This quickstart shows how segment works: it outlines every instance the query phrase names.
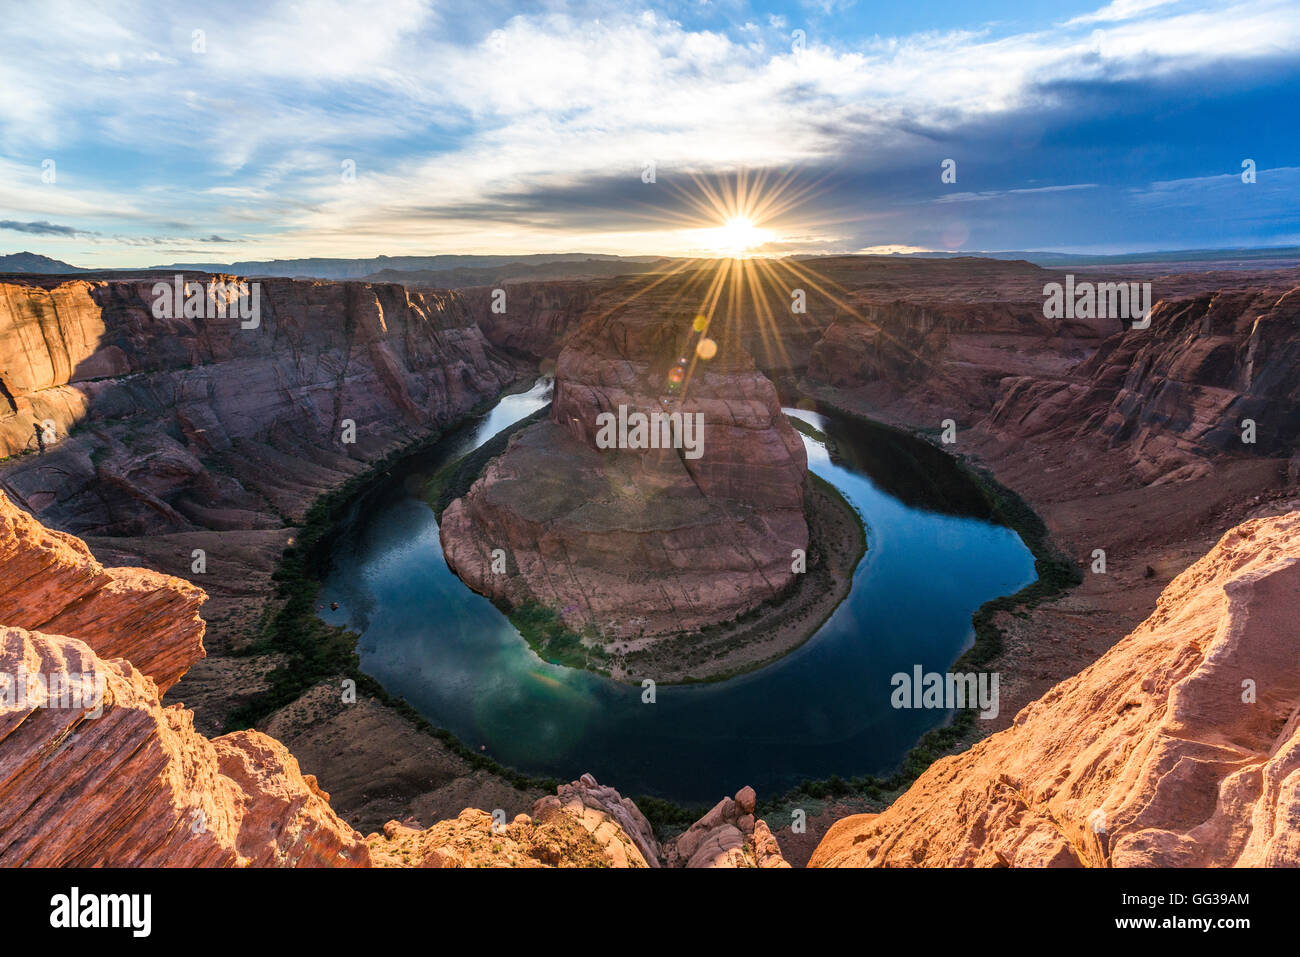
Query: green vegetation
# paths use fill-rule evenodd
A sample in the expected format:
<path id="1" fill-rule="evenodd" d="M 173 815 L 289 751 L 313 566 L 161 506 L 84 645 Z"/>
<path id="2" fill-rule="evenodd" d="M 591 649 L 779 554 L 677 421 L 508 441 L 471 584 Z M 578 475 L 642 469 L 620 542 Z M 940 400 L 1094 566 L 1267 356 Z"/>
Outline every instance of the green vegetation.
<path id="1" fill-rule="evenodd" d="M 306 514 L 294 543 L 285 549 L 274 577 L 277 592 L 267 611 L 259 637 L 243 655 L 277 654 L 285 659 L 269 676 L 269 688 L 230 715 L 226 730 L 250 728 L 324 680 L 353 679 L 359 693 L 392 708 L 425 733 L 435 737 L 474 768 L 490 771 L 520 790 L 555 791 L 559 780 L 526 776 L 468 748 L 448 730 L 435 727 L 403 699 L 389 694 L 380 684 L 360 671 L 354 631 L 324 623 L 315 612 L 319 588 L 335 530 L 348 507 L 377 477 L 436 444 L 446 433 L 437 433 L 401 449 L 317 499 Z M 993 622 L 998 612 L 1027 608 L 1058 597 L 1083 579 L 1075 563 L 1055 549 L 1043 521 L 1020 496 L 999 484 L 987 472 L 958 461 L 963 473 L 976 484 L 993 519 L 1017 532 L 1034 555 L 1038 579 L 1015 594 L 990 600 L 974 613 L 975 643 L 953 666 L 954 671 L 974 671 L 994 660 L 1003 651 L 1003 633 Z M 940 757 L 963 744 L 975 726 L 975 710 L 961 710 L 950 724 L 927 733 L 907 755 L 898 771 L 886 779 L 868 775 L 805 782 L 777 800 L 760 802 L 759 813 L 769 813 L 806 799 L 816 800 L 856 795 L 884 803 L 904 789 Z M 502 609 L 541 658 L 563 665 L 595 670 L 602 650 L 584 645 L 581 637 L 565 627 L 557 614 L 537 603 Z M 438 518 L 449 503 L 464 494 L 490 460 L 504 451 L 511 435 L 548 415 L 549 406 L 501 431 L 478 449 L 439 470 L 423 489 Z M 633 800 L 657 830 L 686 828 L 707 810 L 643 795 Z M 793 427 L 823 442 L 828 437 L 806 423 L 791 419 Z M 858 423 L 866 421 L 842 410 L 834 410 Z M 485 405 L 466 418 L 486 412 Z"/>
<path id="2" fill-rule="evenodd" d="M 988 471 L 963 460 L 952 458 L 979 490 L 994 521 L 1016 532 L 1034 556 L 1037 579 L 1012 595 L 995 598 L 983 604 L 972 616 L 976 641 L 952 666 L 951 672 L 977 672 L 996 659 L 1004 648 L 1004 635 L 994 621 L 1000 611 L 1017 612 L 1057 598 L 1083 581 L 1082 571 L 1074 561 L 1056 548 L 1041 517 L 1016 493 L 997 482 Z M 760 812 L 770 812 L 799 802 L 802 797 L 819 798 L 858 795 L 886 803 L 916 780 L 933 762 L 967 743 L 976 722 L 977 708 L 958 709 L 951 723 L 928 732 L 905 757 L 899 770 L 885 779 L 866 774 L 845 781 L 835 776 L 823 781 L 806 781 L 776 800 L 760 802 Z M 837 407 L 834 412 L 859 423 L 869 421 Z"/>
<path id="3" fill-rule="evenodd" d="M 548 417 L 552 404 L 548 403 L 532 414 L 506 427 L 476 449 L 459 459 L 441 468 L 426 484 L 423 490 L 424 499 L 429 502 L 439 522 L 445 509 L 453 501 L 465 495 L 490 461 L 504 452 L 512 436 L 523 429 Z"/>
<path id="4" fill-rule="evenodd" d="M 513 607 L 500 608 L 537 654 L 549 662 L 568 667 L 591 670 L 606 675 L 608 670 L 600 666 L 609 657 L 601 646 L 584 644 L 583 637 L 567 627 L 558 613 L 538 603 L 531 602 Z"/>
<path id="5" fill-rule="evenodd" d="M 666 800 L 649 796 L 639 796 L 632 799 L 637 807 L 660 835 L 666 830 L 685 830 L 702 817 L 710 808 L 703 806 L 685 807 Z"/>
<path id="6" fill-rule="evenodd" d="M 277 590 L 265 614 L 261 634 L 241 655 L 281 655 L 284 661 L 268 675 L 269 688 L 230 714 L 226 731 L 249 729 L 323 681 L 355 680 L 358 696 L 368 696 L 400 713 L 422 731 L 440 740 L 472 767 L 492 772 L 516 788 L 552 791 L 560 784 L 555 779 L 529 777 L 468 748 L 448 730 L 434 727 L 403 699 L 388 693 L 377 681 L 361 672 L 356 652 L 357 632 L 323 622 L 315 612 L 319 590 L 335 529 L 352 501 L 379 476 L 440 442 L 446 433 L 437 432 L 397 450 L 314 501 L 305 516 L 293 544 L 285 548 L 273 577 Z M 484 403 L 466 415 L 466 421 L 486 412 L 492 403 Z"/>
<path id="7" fill-rule="evenodd" d="M 820 443 L 827 444 L 830 440 L 827 435 L 809 423 L 801 419 L 794 416 L 787 415 L 786 418 L 793 428 Z"/>
<path id="8" fill-rule="evenodd" d="M 608 657 L 602 647 L 584 644 L 583 636 L 567 627 L 558 613 L 535 601 L 524 602 L 516 605 L 493 599 L 494 605 L 505 614 L 539 657 L 554 664 L 608 674 L 602 664 Z M 452 502 L 466 494 L 491 460 L 504 453 L 513 435 L 549 416 L 549 403 L 530 415 L 508 426 L 472 452 L 440 469 L 424 486 L 423 495 L 440 522 L 444 511 Z"/>

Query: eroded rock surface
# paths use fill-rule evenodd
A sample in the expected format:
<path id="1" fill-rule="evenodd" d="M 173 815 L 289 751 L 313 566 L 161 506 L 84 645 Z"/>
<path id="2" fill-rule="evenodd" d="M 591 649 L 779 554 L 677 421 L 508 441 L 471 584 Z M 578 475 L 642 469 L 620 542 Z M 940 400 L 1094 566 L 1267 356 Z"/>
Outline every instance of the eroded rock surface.
<path id="1" fill-rule="evenodd" d="M 367 864 L 368 854 L 362 838 L 330 809 L 327 797 L 280 743 L 258 732 L 240 732 L 209 740 L 194 730 L 192 713 L 180 706 L 162 707 L 160 692 L 203 655 L 202 591 L 180 580 L 137 569 L 103 569 L 78 539 L 45 529 L 0 494 L 0 866 L 334 866 Z"/>
<path id="2" fill-rule="evenodd" d="M 775 838 L 764 821 L 755 817 L 756 795 L 752 788 L 744 787 L 733 797 L 724 798 L 703 817 L 665 847 L 665 857 L 669 865 L 691 868 L 788 868 Z"/>
<path id="3" fill-rule="evenodd" d="M 449 564 L 473 589 L 515 606 L 538 602 L 558 613 L 571 628 L 611 638 L 634 638 L 688 632 L 735 617 L 781 592 L 792 581 L 792 551 L 809 546 L 803 506 L 807 463 L 801 439 L 783 416 L 775 390 L 743 348 L 738 326 L 717 318 L 704 334 L 691 326 L 698 307 L 690 287 L 672 286 L 593 305 L 559 357 L 551 418 L 520 433 L 463 497 L 452 503 L 442 515 L 442 545 Z M 669 412 L 704 417 L 699 457 L 682 450 L 598 448 L 599 415 L 619 415 L 620 406 L 630 415 Z M 491 570 L 495 548 L 508 554 L 506 574 Z M 701 359 L 696 347 L 703 337 L 716 344 L 716 354 Z"/>
<path id="4" fill-rule="evenodd" d="M 1004 395 L 991 414 L 991 427 L 1026 437 L 1101 438 L 1106 444 L 1128 450 L 1141 482 L 1175 481 L 1207 475 L 1218 457 L 1289 457 L 1300 443 L 1300 285 L 1286 290 L 1229 291 L 1162 301 L 1152 310 L 1150 329 L 1124 331 L 1107 339 L 1095 353 L 1064 378 L 1012 377 L 1003 382 Z M 1245 441 L 1247 422 L 1255 423 L 1249 441 Z"/>
<path id="5" fill-rule="evenodd" d="M 390 448 L 454 421 L 513 380 L 516 371 L 484 341 L 459 294 L 355 282 L 260 280 L 260 324 L 245 330 L 239 318 L 155 318 L 153 284 L 170 276 L 135 280 L 0 283 L 0 456 L 39 449 L 33 427 L 48 420 L 55 438 L 41 455 L 11 463 L 2 477 L 6 492 L 45 521 L 79 534 L 131 535 L 273 528 L 298 517 L 319 491 L 338 483 Z M 344 420 L 355 423 L 355 442 L 343 442 Z"/>
<path id="6" fill-rule="evenodd" d="M 480 809 L 466 809 L 456 818 L 422 829 L 394 821 L 385 826 L 382 834 L 371 834 L 367 839 L 377 866 L 462 867 L 577 867 L 658 868 L 660 851 L 649 823 L 631 801 L 587 774 L 534 803 L 531 814 L 520 814 L 507 823 Z"/>
<path id="7" fill-rule="evenodd" d="M 1017 713 L 1013 725 L 955 756 L 937 761 L 885 812 L 837 821 L 814 853 L 809 866 L 1300 866 L 1300 628 L 1300 511 L 1279 517 L 1249 521 L 1227 533 L 1211 552 L 1169 583 L 1150 618 L 1092 665 Z"/>

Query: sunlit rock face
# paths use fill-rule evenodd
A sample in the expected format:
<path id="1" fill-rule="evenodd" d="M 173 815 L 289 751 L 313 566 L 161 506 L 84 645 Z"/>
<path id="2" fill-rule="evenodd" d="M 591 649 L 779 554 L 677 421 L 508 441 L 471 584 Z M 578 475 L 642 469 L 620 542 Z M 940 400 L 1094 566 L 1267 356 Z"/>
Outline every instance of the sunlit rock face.
<path id="1" fill-rule="evenodd" d="M 809 866 L 1108 866 L 1195 867 L 1300 865 L 1300 740 L 1296 618 L 1300 613 L 1300 512 L 1249 521 L 1229 531 L 1212 551 L 1169 583 L 1151 617 L 1083 672 L 1059 684 L 1015 715 L 1013 726 L 936 763 L 883 813 L 852 816 L 835 823 L 815 851 Z"/>
<path id="2" fill-rule="evenodd" d="M 203 654 L 204 623 L 197 614 L 205 593 L 182 580 L 137 568 L 103 568 L 77 538 L 46 528 L 0 496 L 0 866 L 358 866 L 369 862 L 362 837 L 333 813 L 324 794 L 279 741 L 252 730 L 209 739 L 194 731 L 193 713 L 180 706 L 163 707 L 160 697 Z"/>
<path id="3" fill-rule="evenodd" d="M 464 496 L 443 513 L 442 542 L 450 566 L 474 589 L 515 605 L 536 600 L 557 611 L 573 629 L 589 628 L 608 638 L 662 635 L 726 621 L 779 593 L 792 579 L 792 551 L 809 545 L 803 505 L 807 466 L 802 441 L 782 415 L 777 394 L 740 342 L 744 324 L 757 318 L 718 310 L 707 325 L 696 320 L 704 290 L 688 282 L 633 290 L 596 300 L 559 357 L 551 418 L 522 432 Z M 667 412 L 697 417 L 703 428 L 696 448 L 602 448 L 602 415 L 618 419 L 621 408 L 626 416 Z M 493 549 L 507 553 L 507 571 L 492 573 Z"/>

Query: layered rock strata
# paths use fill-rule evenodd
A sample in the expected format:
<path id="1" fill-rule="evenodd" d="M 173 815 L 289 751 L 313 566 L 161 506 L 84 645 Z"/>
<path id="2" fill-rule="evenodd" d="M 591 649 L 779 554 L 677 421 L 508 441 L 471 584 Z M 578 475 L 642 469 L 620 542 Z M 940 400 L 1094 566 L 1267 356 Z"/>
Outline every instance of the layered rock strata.
<path id="1" fill-rule="evenodd" d="M 807 462 L 801 439 L 782 415 L 777 394 L 742 346 L 738 322 L 715 321 L 706 331 L 694 328 L 694 302 L 675 287 L 647 293 L 612 310 L 594 307 L 559 356 L 551 419 L 524 430 L 442 516 L 442 545 L 449 564 L 472 588 L 513 607 L 538 602 L 559 614 L 570 628 L 612 638 L 637 638 L 685 632 L 730 619 L 779 594 L 792 581 L 792 551 L 809 547 L 803 504 Z M 602 421 L 668 412 L 700 421 L 698 449 L 679 448 L 601 448 Z M 497 549 L 506 553 L 506 571 L 492 569 Z"/>
<path id="2" fill-rule="evenodd" d="M 1140 481 L 1175 481 L 1207 475 L 1215 458 L 1255 456 L 1286 459 L 1300 447 L 1300 285 L 1279 293 L 1274 290 L 1226 292 L 1162 301 L 1152 310 L 1149 330 L 1128 329 L 1107 339 L 1096 352 L 1063 379 L 1016 375 L 1002 382 L 1003 396 L 990 415 L 990 427 L 1026 437 L 1101 438 L 1106 444 L 1129 451 Z"/>
<path id="3" fill-rule="evenodd" d="M 136 280 L 0 283 L 0 456 L 40 451 L 9 466 L 2 477 L 5 491 L 44 520 L 79 534 L 135 535 L 204 530 L 268 529 L 300 515 L 316 493 L 361 469 L 367 460 L 453 421 L 512 381 L 516 371 L 485 342 L 459 294 L 355 282 L 259 281 L 257 327 L 234 315 L 157 318 L 153 285 L 171 276 Z M 208 288 L 220 277 L 189 277 L 192 284 Z"/>
<path id="4" fill-rule="evenodd" d="M 160 694 L 203 654 L 202 591 L 182 581 L 139 569 L 104 569 L 77 538 L 47 530 L 0 495 L 0 794 L 0 866 L 353 866 L 369 863 L 363 839 L 331 811 L 327 796 L 278 741 L 257 732 L 241 732 L 209 740 L 194 731 L 192 713 L 180 706 L 162 707 Z"/>
<path id="5" fill-rule="evenodd" d="M 834 824 L 814 853 L 809 866 L 1112 866 L 1119 867 L 1300 866 L 1300 629 L 1300 511 L 1283 516 L 1249 521 L 1227 533 L 1213 550 L 1168 584 L 1150 618 L 1093 664 L 1018 712 L 1011 727 L 933 765 L 883 813 L 852 816 Z"/>

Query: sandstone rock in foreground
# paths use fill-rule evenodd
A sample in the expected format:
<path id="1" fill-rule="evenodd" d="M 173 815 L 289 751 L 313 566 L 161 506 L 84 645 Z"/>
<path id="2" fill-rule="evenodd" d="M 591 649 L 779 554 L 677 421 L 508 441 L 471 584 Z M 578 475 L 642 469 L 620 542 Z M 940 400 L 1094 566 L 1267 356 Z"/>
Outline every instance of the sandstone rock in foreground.
<path id="1" fill-rule="evenodd" d="M 685 832 L 661 849 L 650 825 L 632 801 L 587 774 L 534 803 L 531 814 L 520 814 L 508 823 L 495 823 L 488 812 L 468 808 L 457 817 L 423 829 L 393 821 L 367 839 L 375 866 L 462 867 L 603 867 L 776 868 L 789 867 L 765 822 L 754 818 L 755 793 L 746 786 L 733 798 L 726 798 Z"/>
<path id="2" fill-rule="evenodd" d="M 198 612 L 206 597 L 202 590 L 179 579 L 138 568 L 103 568 L 79 538 L 46 528 L 0 493 L 0 623 L 79 638 L 104 659 L 125 658 L 155 682 L 161 693 L 173 685 L 195 661 L 203 657 L 204 623 Z"/>
<path id="3" fill-rule="evenodd" d="M 809 866 L 1300 866 L 1300 582 L 1300 511 L 1283 516 L 1249 521 L 1228 532 L 1214 549 L 1168 585 L 1151 617 L 1091 666 L 1019 712 L 1012 727 L 930 767 L 886 812 L 847 818 L 833 826 L 814 853 Z"/>
<path id="4" fill-rule="evenodd" d="M 631 800 L 620 796 L 613 788 L 600 786 L 590 774 L 535 802 L 531 815 L 521 813 L 508 823 L 494 821 L 489 813 L 470 807 L 455 819 L 441 822 L 422 830 L 392 820 L 381 834 L 371 834 L 367 839 L 376 866 L 463 867 L 576 867 L 659 868 L 660 850 L 650 825 Z"/>
<path id="5" fill-rule="evenodd" d="M 802 441 L 782 415 L 777 394 L 743 347 L 739 320 L 716 317 L 703 335 L 691 326 L 699 304 L 691 288 L 674 286 L 633 299 L 598 300 L 559 356 L 551 420 L 526 429 L 442 515 L 442 545 L 449 564 L 473 589 L 515 606 L 538 602 L 557 612 L 574 631 L 590 630 L 606 638 L 637 639 L 688 632 L 729 620 L 778 595 L 792 580 L 792 551 L 809 547 L 803 504 L 807 467 Z M 600 414 L 618 415 L 621 406 L 631 413 L 677 412 L 703 416 L 703 441 L 698 458 L 675 449 L 599 448 L 597 438 Z M 509 556 L 506 574 L 492 572 L 492 554 L 500 548 Z M 717 349 L 710 359 L 698 358 L 697 343 L 707 336 Z"/>
<path id="6" fill-rule="evenodd" d="M 70 707 L 35 693 L 18 705 L 7 694 L 0 703 L 0 866 L 356 866 L 368 863 L 366 847 L 357 834 L 333 813 L 325 796 L 280 743 L 257 732 L 239 732 L 210 741 L 193 731 L 192 713 L 178 706 L 162 708 L 156 683 L 125 660 L 105 661 L 77 639 L 6 627 L 0 628 L 0 673 L 75 677 L 89 687 L 103 682 L 102 715 L 94 717 L 95 707 Z"/>
<path id="7" fill-rule="evenodd" d="M 195 732 L 192 713 L 180 706 L 162 707 L 161 692 L 203 655 L 202 591 L 177 579 L 138 569 L 103 569 L 79 539 L 46 529 L 0 495 L 0 866 L 357 866 L 368 862 L 365 844 L 329 807 L 328 798 L 280 743 L 258 732 L 241 732 L 210 740 Z"/>
<path id="8" fill-rule="evenodd" d="M 724 798 L 703 817 L 667 846 L 665 856 L 670 865 L 691 868 L 788 868 L 776 840 L 765 821 L 755 818 L 756 795 L 752 788 L 744 787 L 732 798 Z"/>

